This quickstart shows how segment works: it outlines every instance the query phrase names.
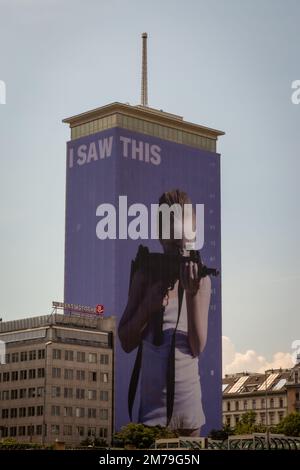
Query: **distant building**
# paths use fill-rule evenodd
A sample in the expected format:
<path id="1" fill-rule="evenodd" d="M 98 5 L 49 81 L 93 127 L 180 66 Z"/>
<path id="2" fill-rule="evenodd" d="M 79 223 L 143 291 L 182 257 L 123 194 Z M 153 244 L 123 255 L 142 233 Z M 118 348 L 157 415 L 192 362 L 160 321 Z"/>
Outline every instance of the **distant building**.
<path id="1" fill-rule="evenodd" d="M 270 426 L 278 424 L 286 415 L 294 411 L 300 412 L 300 363 L 298 363 L 291 369 L 285 369 L 267 370 L 265 374 L 253 373 L 239 373 L 226 375 L 223 379 L 223 423 L 233 427 L 238 423 L 243 413 L 251 410 L 255 412 L 256 416 L 256 423 Z"/>
<path id="2" fill-rule="evenodd" d="M 42 316 L 0 323 L 0 339 L 6 347 L 6 364 L 0 364 L 0 438 L 10 437 L 18 440 L 49 444 L 58 441 L 63 441 L 68 445 L 77 445 L 88 437 L 95 438 L 102 438 L 110 442 L 114 427 L 114 345 L 115 323 L 114 317 L 100 318 L 92 318 L 84 315 L 76 316 L 54 314 L 50 316 Z"/>

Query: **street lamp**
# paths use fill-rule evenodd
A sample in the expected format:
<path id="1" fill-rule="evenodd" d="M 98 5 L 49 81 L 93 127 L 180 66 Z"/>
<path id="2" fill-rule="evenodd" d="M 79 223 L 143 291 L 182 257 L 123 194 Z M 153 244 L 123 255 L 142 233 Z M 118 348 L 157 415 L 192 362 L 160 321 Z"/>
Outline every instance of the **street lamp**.
<path id="1" fill-rule="evenodd" d="M 47 383 L 47 350 L 48 346 L 52 344 L 52 341 L 49 341 L 45 343 L 45 368 L 44 387 L 44 394 L 43 413 L 43 421 L 42 438 L 42 442 L 43 446 L 45 444 L 46 434 L 46 403 Z"/>
<path id="2" fill-rule="evenodd" d="M 268 397 L 267 392 L 267 380 L 268 378 L 267 371 L 265 371 L 265 404 L 266 422 L 266 441 L 268 451 L 270 448 L 269 434 L 268 421 L 268 408 L 267 401 Z"/>

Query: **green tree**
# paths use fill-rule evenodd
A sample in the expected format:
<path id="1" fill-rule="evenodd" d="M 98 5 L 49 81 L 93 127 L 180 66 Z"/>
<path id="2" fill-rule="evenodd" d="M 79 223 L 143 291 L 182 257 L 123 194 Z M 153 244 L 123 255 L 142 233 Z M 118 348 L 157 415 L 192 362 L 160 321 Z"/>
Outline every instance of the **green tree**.
<path id="1" fill-rule="evenodd" d="M 118 442 L 123 446 L 131 445 L 137 448 L 148 448 L 154 443 L 156 439 L 173 437 L 177 437 L 176 433 L 166 428 L 158 426 L 152 427 L 146 426 L 142 424 L 131 423 L 121 428 L 121 430 L 114 435 L 114 443 Z"/>
<path id="2" fill-rule="evenodd" d="M 255 424 L 256 419 L 256 415 L 254 411 L 252 410 L 242 414 L 241 418 L 237 424 L 234 430 L 234 434 L 250 434 L 256 432 L 265 432 L 266 429 L 264 425 L 259 424 Z"/>
<path id="3" fill-rule="evenodd" d="M 277 426 L 276 429 L 278 433 L 282 433 L 286 435 L 287 436 L 292 436 L 299 437 L 300 435 L 300 413 L 298 412 L 293 412 L 285 417 Z"/>

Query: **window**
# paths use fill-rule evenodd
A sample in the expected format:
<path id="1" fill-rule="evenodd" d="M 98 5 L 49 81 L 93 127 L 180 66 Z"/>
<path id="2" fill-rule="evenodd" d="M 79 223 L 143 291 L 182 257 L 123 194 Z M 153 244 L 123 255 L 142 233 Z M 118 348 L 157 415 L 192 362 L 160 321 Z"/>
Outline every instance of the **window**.
<path id="1" fill-rule="evenodd" d="M 232 416 L 228 415 L 226 417 L 226 422 L 227 426 L 230 426 L 231 424 L 231 417 Z"/>
<path id="2" fill-rule="evenodd" d="M 60 416 L 60 406 L 52 405 L 51 410 L 51 415 L 54 416 Z"/>
<path id="3" fill-rule="evenodd" d="M 41 349 L 39 350 L 38 351 L 38 359 L 45 359 L 45 349 Z"/>
<path id="4" fill-rule="evenodd" d="M 27 351 L 22 351 L 20 355 L 20 358 L 21 362 L 27 361 Z"/>
<path id="5" fill-rule="evenodd" d="M 237 425 L 239 421 L 239 415 L 236 415 L 234 416 L 235 420 L 235 424 Z"/>
<path id="6" fill-rule="evenodd" d="M 64 417 L 72 417 L 72 407 L 64 407 Z"/>
<path id="7" fill-rule="evenodd" d="M 53 349 L 52 352 L 52 358 L 58 360 L 62 359 L 61 358 L 61 350 L 59 349 Z"/>
<path id="8" fill-rule="evenodd" d="M 105 438 L 104 439 L 108 437 L 108 429 L 105 427 L 100 427 L 99 433 L 99 437 L 101 438 Z"/>
<path id="9" fill-rule="evenodd" d="M 230 401 L 227 401 L 227 411 L 230 411 Z"/>
<path id="10" fill-rule="evenodd" d="M 83 370 L 77 370 L 76 373 L 76 379 L 79 380 L 84 381 L 85 379 L 85 371 Z"/>
<path id="11" fill-rule="evenodd" d="M 235 401 L 235 410 L 239 410 L 239 401 Z"/>
<path id="12" fill-rule="evenodd" d="M 67 350 L 65 350 L 65 360 L 69 361 L 73 361 L 74 360 L 74 356 L 73 351 Z"/>
<path id="13" fill-rule="evenodd" d="M 27 427 L 27 435 L 30 436 L 34 435 L 34 426 L 32 425 L 28 426 Z"/>
<path id="14" fill-rule="evenodd" d="M 77 418 L 83 418 L 85 414 L 84 412 L 84 408 L 81 408 L 77 407 L 75 411 L 75 414 Z"/>
<path id="15" fill-rule="evenodd" d="M 15 427 L 10 427 L 10 437 L 14 437 L 17 436 L 17 427 L 13 426 Z"/>
<path id="16" fill-rule="evenodd" d="M 33 407 L 28 407 L 28 417 L 32 417 L 35 416 L 35 407 L 31 406 Z"/>
<path id="17" fill-rule="evenodd" d="M 17 381 L 18 379 L 18 371 L 12 371 L 11 376 L 11 380 L 13 381 Z"/>
<path id="18" fill-rule="evenodd" d="M 3 382 L 8 382 L 10 379 L 10 373 L 8 372 L 3 372 Z"/>
<path id="19" fill-rule="evenodd" d="M 91 400 L 96 400 L 96 390 L 88 390 L 88 399 Z"/>
<path id="20" fill-rule="evenodd" d="M 43 406 L 39 405 L 38 407 L 37 405 L 37 416 L 43 416 Z"/>
<path id="21" fill-rule="evenodd" d="M 96 409 L 94 408 L 88 408 L 88 418 L 96 418 Z"/>
<path id="22" fill-rule="evenodd" d="M 94 371 L 89 371 L 89 381 L 95 381 L 93 382 L 97 381 L 97 373 Z"/>
<path id="23" fill-rule="evenodd" d="M 59 425 L 53 424 L 51 426 L 51 434 L 58 435 L 60 430 L 60 429 Z"/>
<path id="24" fill-rule="evenodd" d="M 64 388 L 64 398 L 72 398 L 73 396 L 73 389 L 71 388 Z"/>
<path id="25" fill-rule="evenodd" d="M 35 379 L 36 377 L 36 370 L 34 369 L 29 369 L 29 373 L 28 375 L 29 379 Z"/>
<path id="26" fill-rule="evenodd" d="M 61 369 L 59 368 L 52 368 L 52 378 L 60 378 L 61 376 Z"/>
<path id="27" fill-rule="evenodd" d="M 44 387 L 37 387 L 37 397 L 42 397 L 44 394 Z"/>
<path id="28" fill-rule="evenodd" d="M 11 408 L 10 411 L 10 418 L 17 418 L 17 414 L 18 410 L 17 408 Z"/>
<path id="29" fill-rule="evenodd" d="M 108 420 L 108 409 L 100 409 L 100 419 L 103 420 Z"/>
<path id="30" fill-rule="evenodd" d="M 19 390 L 19 398 L 22 399 L 26 398 L 27 394 L 27 389 L 23 388 Z"/>
<path id="31" fill-rule="evenodd" d="M 78 351 L 77 354 L 77 362 L 85 362 L 85 352 L 82 352 Z"/>
<path id="32" fill-rule="evenodd" d="M 26 427 L 24 426 L 19 426 L 18 431 L 18 435 L 21 436 L 25 436 L 26 434 Z"/>
<path id="33" fill-rule="evenodd" d="M 29 388 L 28 391 L 28 398 L 34 398 L 35 396 L 35 388 Z"/>
<path id="34" fill-rule="evenodd" d="M 96 435 L 96 428 L 94 427 L 89 427 L 88 430 L 88 437 L 95 437 Z"/>
<path id="35" fill-rule="evenodd" d="M 67 380 L 72 380 L 73 378 L 73 369 L 65 369 L 64 372 L 64 378 Z"/>
<path id="36" fill-rule="evenodd" d="M 96 363 L 97 361 L 97 353 L 89 353 L 88 356 L 88 362 L 91 363 Z"/>
<path id="37" fill-rule="evenodd" d="M 27 378 L 27 370 L 21 370 L 20 373 L 20 380 L 26 380 Z"/>
<path id="38" fill-rule="evenodd" d="M 7 409 L 2 409 L 2 419 L 7 419 L 9 416 L 9 410 Z"/>
<path id="39" fill-rule="evenodd" d="M 9 364 L 10 362 L 10 354 L 9 353 L 5 355 L 5 360 L 6 364 Z"/>
<path id="40" fill-rule="evenodd" d="M 11 399 L 17 399 L 18 397 L 18 390 L 16 389 L 12 390 L 11 391 Z"/>
<path id="41" fill-rule="evenodd" d="M 108 374 L 107 372 L 104 372 L 100 373 L 100 381 L 104 383 L 107 383 L 108 381 Z"/>
<path id="42" fill-rule="evenodd" d="M 260 413 L 260 418 L 261 424 L 265 424 L 265 413 Z"/>
<path id="43" fill-rule="evenodd" d="M 261 399 L 261 408 L 265 408 L 265 399 Z"/>
<path id="44" fill-rule="evenodd" d="M 45 376 L 45 369 L 43 368 L 38 368 L 38 378 L 44 378 Z"/>
<path id="45" fill-rule="evenodd" d="M 85 395 L 85 390 L 83 389 L 76 389 L 76 398 L 79 399 L 84 399 Z"/>
<path id="46" fill-rule="evenodd" d="M 4 426 L 3 428 L 2 426 L 2 437 L 8 437 L 8 428 Z"/>
<path id="47" fill-rule="evenodd" d="M 104 401 L 108 401 L 109 398 L 108 391 L 100 391 L 100 400 Z"/>
<path id="48" fill-rule="evenodd" d="M 20 418 L 25 417 L 26 417 L 26 409 L 25 407 L 21 407 L 20 409 L 19 407 L 19 416 Z"/>
<path id="49" fill-rule="evenodd" d="M 19 360 L 19 353 L 17 352 L 13 353 L 12 352 L 11 358 L 11 362 L 14 363 L 18 362 Z"/>
<path id="50" fill-rule="evenodd" d="M 38 435 L 42 435 L 42 425 L 37 425 L 36 428 L 36 434 Z"/>
<path id="51" fill-rule="evenodd" d="M 30 351 L 29 352 L 29 360 L 36 360 L 36 351 L 34 350 Z"/>
<path id="52" fill-rule="evenodd" d="M 64 425 L 63 432 L 63 434 L 67 436 L 71 436 L 72 434 L 72 426 L 70 425 Z"/>
<path id="53" fill-rule="evenodd" d="M 3 392 L 2 390 L 2 400 L 9 400 L 9 392 L 8 390 L 4 390 Z"/>
<path id="54" fill-rule="evenodd" d="M 77 429 L 77 434 L 82 437 L 84 436 L 84 427 L 82 426 L 78 426 Z"/>
<path id="55" fill-rule="evenodd" d="M 270 400 L 270 408 L 274 408 L 274 400 L 272 397 Z"/>
<path id="56" fill-rule="evenodd" d="M 60 387 L 54 387 L 56 386 L 52 387 L 52 392 L 51 394 L 52 398 L 59 397 L 60 397 L 60 393 L 61 391 Z"/>
<path id="57" fill-rule="evenodd" d="M 102 364 L 107 365 L 109 362 L 109 358 L 108 354 L 101 354 L 100 357 L 100 364 Z"/>
<path id="58" fill-rule="evenodd" d="M 247 400 L 244 400 L 244 410 L 247 410 L 247 406 L 248 404 Z"/>
<path id="59" fill-rule="evenodd" d="M 284 402 L 283 398 L 280 398 L 279 401 L 279 407 L 282 408 L 284 407 Z"/>
<path id="60" fill-rule="evenodd" d="M 271 425 L 274 424 L 274 412 L 270 412 L 269 415 L 269 421 Z"/>
<path id="61" fill-rule="evenodd" d="M 256 401 L 254 398 L 252 401 L 252 408 L 253 410 L 256 409 Z"/>

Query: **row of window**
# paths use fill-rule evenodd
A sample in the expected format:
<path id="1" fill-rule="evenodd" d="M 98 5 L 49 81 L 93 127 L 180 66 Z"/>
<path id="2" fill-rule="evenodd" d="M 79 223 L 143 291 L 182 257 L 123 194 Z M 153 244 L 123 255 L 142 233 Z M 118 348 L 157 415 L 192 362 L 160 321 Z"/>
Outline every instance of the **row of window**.
<path id="1" fill-rule="evenodd" d="M 61 407 L 56 405 L 52 405 L 51 410 L 51 416 L 58 416 L 71 417 L 75 416 L 77 418 L 98 418 L 98 416 L 100 420 L 108 420 L 108 415 L 109 413 L 108 409 L 104 409 L 102 408 L 98 410 L 97 408 L 69 407 Z"/>
<path id="2" fill-rule="evenodd" d="M 38 350 L 34 350 L 18 352 L 10 353 L 6 354 L 5 359 L 6 363 L 16 363 L 20 361 L 22 362 L 24 361 L 28 361 L 44 359 L 45 357 L 45 349 L 40 349 Z"/>
<path id="3" fill-rule="evenodd" d="M 76 357 L 76 362 L 82 362 L 97 363 L 98 361 L 98 354 L 93 352 L 94 353 L 87 353 L 80 351 L 75 352 L 71 350 L 64 350 L 58 349 L 54 348 L 56 349 L 52 349 L 52 359 L 57 360 L 61 360 L 64 356 L 64 360 L 69 361 L 74 361 Z M 100 364 L 107 365 L 109 364 L 109 355 L 107 354 L 100 354 L 99 360 Z"/>
<path id="4" fill-rule="evenodd" d="M 44 378 L 45 376 L 45 369 L 43 368 L 39 368 L 37 369 L 32 369 L 16 371 L 6 372 L 0 373 L 0 382 L 5 382 L 23 380 L 40 378 Z"/>
<path id="5" fill-rule="evenodd" d="M 99 382 L 108 383 L 109 378 L 109 374 L 106 372 L 100 372 L 98 375 L 96 371 L 91 371 L 68 369 L 64 369 L 53 367 L 52 370 L 52 378 L 62 378 L 62 370 L 64 379 L 69 380 L 75 379 L 81 381 L 86 380 L 86 371 L 87 373 L 87 377 L 89 381 L 96 382 L 98 377 L 101 381 Z M 26 369 L 18 371 L 4 372 L 0 373 L 0 382 L 19 381 L 26 380 L 30 380 L 38 378 L 45 378 L 45 368 L 39 368 L 37 369 Z"/>
<path id="6" fill-rule="evenodd" d="M 81 381 L 86 380 L 86 371 L 84 370 L 64 369 L 53 367 L 52 370 L 52 378 L 60 378 L 64 377 L 65 380 L 71 380 L 75 379 Z M 87 371 L 87 375 L 88 381 L 96 382 L 98 377 L 100 377 L 100 381 L 104 382 L 104 381 L 108 382 L 108 373 L 103 373 L 97 374 L 97 372 L 95 371 Z"/>
<path id="7" fill-rule="evenodd" d="M 35 406 L 31 406 L 29 407 L 22 407 L 18 408 L 2 409 L 1 411 L 1 415 L 2 419 L 15 418 L 20 418 L 38 416 L 42 416 L 44 408 L 41 406 L 33 407 Z"/>
<path id="8" fill-rule="evenodd" d="M 74 389 L 69 387 L 62 388 L 58 386 L 51 386 L 51 397 L 54 398 L 60 397 L 69 398 L 96 400 L 97 398 L 97 389 L 84 389 L 78 388 Z M 20 399 L 35 398 L 44 396 L 44 387 L 31 387 L 27 389 L 18 389 L 6 390 L 0 391 L 0 400 L 11 400 Z M 109 391 L 105 390 L 101 390 L 99 395 L 100 401 L 109 401 Z"/>
<path id="9" fill-rule="evenodd" d="M 97 363 L 98 357 L 98 353 L 87 353 L 78 351 L 76 352 L 70 350 L 52 349 L 52 358 L 57 360 L 64 359 L 68 361 L 74 361 L 76 357 L 77 362 L 82 362 Z M 37 360 L 45 359 L 45 349 L 41 349 L 37 350 L 25 351 L 19 352 L 9 353 L 5 355 L 5 360 L 6 364 Z M 109 354 L 100 354 L 100 359 L 99 357 L 100 364 L 109 365 Z"/>
<path id="10" fill-rule="evenodd" d="M 74 389 L 70 387 L 63 387 L 63 398 L 73 399 L 72 398 L 80 399 L 97 400 L 97 390 L 93 389 L 82 389 L 78 388 Z M 62 396 L 62 388 L 58 386 L 52 386 L 51 390 L 51 394 L 52 398 L 57 398 Z M 100 401 L 108 401 L 109 397 L 109 392 L 105 390 L 100 390 Z"/>
<path id="11" fill-rule="evenodd" d="M 50 426 L 50 434 L 60 435 L 61 430 L 64 436 L 75 436 L 86 437 L 84 436 L 92 437 L 96 437 L 97 427 L 90 427 L 86 428 L 83 426 L 77 426 L 73 428 L 71 425 L 66 425 L 62 426 L 54 424 Z M 0 432 L 0 437 L 7 437 L 26 436 L 31 436 L 35 435 L 40 436 L 42 435 L 43 429 L 42 425 L 30 425 L 28 426 L 23 426 L 1 427 Z M 101 438 L 108 438 L 108 427 L 100 427 L 98 431 L 98 436 Z"/>
<path id="12" fill-rule="evenodd" d="M 225 421 L 228 426 L 233 426 L 237 425 L 242 415 L 226 415 L 225 417 Z M 276 424 L 276 416 L 275 412 L 269 412 L 268 415 L 268 425 L 271 425 Z M 256 421 L 258 424 L 262 424 L 265 425 L 266 423 L 266 414 L 264 413 L 259 413 L 259 417 L 257 417 Z M 279 422 L 284 418 L 285 414 L 284 412 L 278 412 L 277 418 L 278 417 L 277 423 L 278 422 Z"/>
<path id="13" fill-rule="evenodd" d="M 98 416 L 100 420 L 108 420 L 109 410 L 104 408 L 99 409 L 95 408 L 71 407 L 63 407 L 52 405 L 51 408 L 51 416 L 62 416 L 66 417 L 87 418 L 98 418 Z M 44 406 L 28 406 L 30 407 L 10 408 L 6 408 L 1 410 L 1 419 L 25 418 L 26 417 L 43 416 L 44 410 Z"/>
<path id="14" fill-rule="evenodd" d="M 257 407 L 257 403 L 259 405 L 260 404 L 260 409 L 265 409 L 266 405 L 265 399 L 264 398 L 259 401 L 259 400 L 252 399 L 254 400 L 244 400 L 243 403 L 243 409 L 241 406 L 241 402 L 239 401 L 231 402 L 233 401 L 227 401 L 226 404 L 226 411 L 237 411 L 241 409 L 247 410 L 248 408 L 249 403 L 250 405 L 250 409 L 254 410 L 255 409 L 259 408 L 259 406 Z M 272 399 L 269 399 L 267 404 L 268 408 L 275 408 L 276 404 L 279 408 L 283 408 L 284 406 L 284 400 L 283 398 L 279 398 L 277 402 L 274 398 L 270 398 Z"/>

